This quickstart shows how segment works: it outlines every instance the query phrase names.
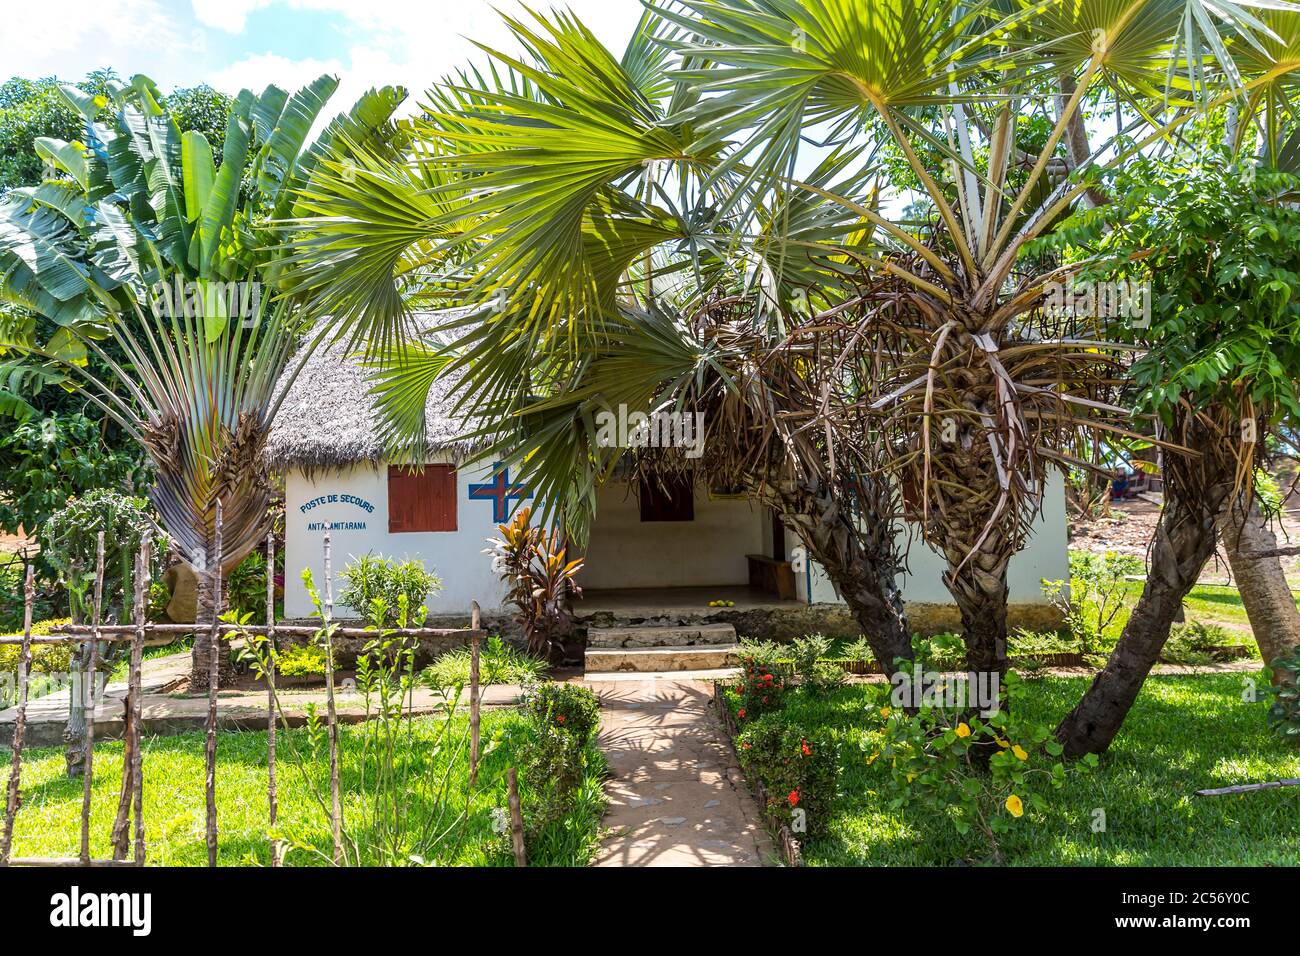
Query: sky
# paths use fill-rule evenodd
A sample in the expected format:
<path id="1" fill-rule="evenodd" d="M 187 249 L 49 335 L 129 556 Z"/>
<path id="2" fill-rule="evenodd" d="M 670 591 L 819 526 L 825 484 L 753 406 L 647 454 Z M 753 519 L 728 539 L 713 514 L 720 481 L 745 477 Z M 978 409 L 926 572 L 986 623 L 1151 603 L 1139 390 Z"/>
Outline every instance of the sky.
<path id="1" fill-rule="evenodd" d="M 231 95 L 246 87 L 259 92 L 269 83 L 295 90 L 325 72 L 341 79 L 330 113 L 343 109 L 368 88 L 391 84 L 407 85 L 415 99 L 438 78 L 473 59 L 484 59 L 467 37 L 508 52 L 517 51 L 498 11 L 528 19 L 518 0 L 125 0 L 0 0 L 0 78 L 57 76 L 70 82 L 97 68 L 112 67 L 124 78 L 143 72 L 165 90 L 206 83 Z M 543 12 L 553 6 L 569 7 L 609 48 L 621 52 L 642 11 L 640 0 L 536 0 L 528 5 Z"/>

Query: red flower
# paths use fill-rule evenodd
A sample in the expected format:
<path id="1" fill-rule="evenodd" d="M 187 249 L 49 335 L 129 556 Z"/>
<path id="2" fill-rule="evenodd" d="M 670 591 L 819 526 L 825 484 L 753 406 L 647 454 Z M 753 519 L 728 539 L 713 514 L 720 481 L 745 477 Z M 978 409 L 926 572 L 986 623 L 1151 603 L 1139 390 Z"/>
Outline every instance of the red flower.
<path id="1" fill-rule="evenodd" d="M 789 793 L 787 799 L 791 807 L 796 807 L 800 800 L 800 792 L 798 788 L 796 788 Z"/>
<path id="2" fill-rule="evenodd" d="M 746 708 L 741 708 L 738 712 L 738 717 L 742 719 L 746 716 Z"/>
<path id="3" fill-rule="evenodd" d="M 762 699 L 762 703 L 767 704 L 768 702 L 768 697 L 764 696 Z"/>
<path id="4" fill-rule="evenodd" d="M 567 718 L 563 715 L 558 715 L 556 718 L 556 722 L 560 724 L 564 724 Z"/>
<path id="5" fill-rule="evenodd" d="M 811 756 L 812 751 L 806 740 L 802 740 L 801 745 L 802 752 L 804 756 Z"/>
<path id="6" fill-rule="evenodd" d="M 773 677 L 770 673 L 766 673 L 762 675 L 762 678 L 765 682 L 769 682 L 773 681 Z"/>

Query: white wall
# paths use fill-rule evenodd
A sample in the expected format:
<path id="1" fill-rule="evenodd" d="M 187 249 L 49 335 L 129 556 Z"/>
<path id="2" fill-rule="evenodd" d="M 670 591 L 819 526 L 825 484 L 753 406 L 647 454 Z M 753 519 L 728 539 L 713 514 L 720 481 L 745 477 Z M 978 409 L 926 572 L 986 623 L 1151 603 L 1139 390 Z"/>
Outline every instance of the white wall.
<path id="1" fill-rule="evenodd" d="M 695 491 L 693 522 L 641 522 L 638 500 L 626 482 L 612 482 L 598 493 L 596 515 L 579 582 L 585 589 L 745 585 L 749 577 L 745 554 L 770 552 L 771 525 L 762 507 L 745 500 L 713 500 L 703 488 Z"/>
<path id="2" fill-rule="evenodd" d="M 485 460 L 461 466 L 457 474 L 457 532 L 388 534 L 387 466 L 360 466 L 344 471 L 317 474 L 312 480 L 296 470 L 286 477 L 286 522 L 285 615 L 294 618 L 314 613 L 301 578 L 302 567 L 310 567 L 318 588 L 323 588 L 324 579 L 321 523 L 343 523 L 330 531 L 336 596 L 342 589 L 341 571 L 351 558 L 369 553 L 400 559 L 420 559 L 442 579 L 444 589 L 427 598 L 430 614 L 468 613 L 472 599 L 486 611 L 501 607 L 504 591 L 491 569 L 484 539 L 496 535 L 492 501 L 468 498 L 469 484 L 490 481 L 491 462 Z M 344 494 L 360 500 L 363 504 L 338 500 Z M 349 609 L 336 612 L 351 616 Z M 326 502 L 312 504 L 324 496 Z"/>
<path id="3" fill-rule="evenodd" d="M 1027 546 L 1012 559 L 1008 569 L 1009 603 L 1039 603 L 1045 600 L 1041 586 L 1041 580 L 1069 580 L 1068 545 L 1064 484 L 1062 476 L 1053 469 L 1048 480 L 1042 513 L 1033 530 L 1033 535 Z M 941 578 L 946 564 L 941 556 L 918 539 L 913 539 L 907 561 L 910 573 L 901 577 L 904 601 L 945 604 L 952 600 Z M 813 602 L 839 602 L 833 587 L 819 565 L 809 561 L 806 574 L 798 576 L 799 598 L 807 601 L 810 583 Z"/>
<path id="4" fill-rule="evenodd" d="M 491 501 L 469 498 L 469 484 L 489 482 L 492 462 L 485 460 L 461 466 L 457 476 L 457 532 L 388 534 L 387 467 L 362 466 L 308 478 L 295 470 L 286 479 L 286 555 L 285 614 L 291 617 L 310 616 L 312 609 L 300 576 L 303 567 L 310 567 L 319 587 L 323 584 L 322 523 L 337 525 L 331 532 L 336 596 L 342 589 L 341 571 L 352 557 L 369 553 L 401 559 L 420 558 L 443 579 L 443 590 L 428 598 L 430 614 L 467 614 L 473 599 L 486 611 L 500 609 L 505 592 L 482 551 L 496 530 Z M 694 522 L 640 522 L 638 501 L 622 481 L 603 488 L 580 582 L 586 589 L 742 585 L 748 581 L 747 553 L 771 553 L 771 525 L 764 508 L 746 501 L 712 500 L 703 489 L 696 492 Z M 1048 483 L 1044 509 L 1028 547 L 1014 558 L 1009 568 L 1010 600 L 1014 603 L 1042 602 L 1041 579 L 1069 579 L 1063 479 L 1054 473 Z M 951 603 L 942 581 L 943 559 L 916 540 L 909 556 L 910 573 L 902 581 L 905 600 L 923 603 Z M 838 602 L 834 589 L 818 565 L 809 561 L 806 573 L 796 574 L 799 600 Z M 799 543 L 792 532 L 787 532 L 787 550 Z"/>

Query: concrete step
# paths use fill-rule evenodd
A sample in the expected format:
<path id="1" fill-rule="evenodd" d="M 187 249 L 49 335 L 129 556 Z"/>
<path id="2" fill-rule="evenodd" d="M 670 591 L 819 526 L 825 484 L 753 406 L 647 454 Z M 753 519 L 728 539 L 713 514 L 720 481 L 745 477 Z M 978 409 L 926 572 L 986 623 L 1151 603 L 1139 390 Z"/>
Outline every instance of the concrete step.
<path id="1" fill-rule="evenodd" d="M 738 644 L 720 644 L 624 648 L 588 648 L 586 652 L 586 673 L 695 671 L 730 667 L 735 664 Z"/>
<path id="2" fill-rule="evenodd" d="M 690 625 L 662 625 L 618 627 L 588 627 L 587 647 L 594 648 L 686 647 L 700 645 L 728 645 L 737 643 L 737 635 L 733 625 L 722 623 L 703 623 Z"/>

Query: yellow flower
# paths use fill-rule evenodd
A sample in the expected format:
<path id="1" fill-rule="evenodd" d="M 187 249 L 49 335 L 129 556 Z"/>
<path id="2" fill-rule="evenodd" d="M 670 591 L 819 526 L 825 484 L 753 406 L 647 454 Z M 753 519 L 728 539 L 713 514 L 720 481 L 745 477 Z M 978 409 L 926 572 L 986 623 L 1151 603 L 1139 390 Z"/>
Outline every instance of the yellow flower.
<path id="1" fill-rule="evenodd" d="M 1005 803 L 1006 809 L 1011 813 L 1013 817 L 1020 818 L 1023 814 L 1023 804 L 1020 798 L 1016 794 L 1011 794 L 1007 799 Z"/>
<path id="2" fill-rule="evenodd" d="M 1013 754 L 1020 760 L 1024 761 L 1028 759 L 1028 753 L 1021 747 L 1017 744 L 1012 749 Z"/>
<path id="3" fill-rule="evenodd" d="M 1005 749 L 1011 746 L 1010 742 L 999 737 L 994 736 L 999 747 Z"/>
<path id="4" fill-rule="evenodd" d="M 919 775 L 915 772 L 909 772 L 907 775 L 907 782 L 910 783 Z"/>
<path id="5" fill-rule="evenodd" d="M 879 756 L 879 752 L 871 754 L 866 760 L 867 765 L 871 765 Z"/>
<path id="6" fill-rule="evenodd" d="M 958 737 L 963 738 L 969 737 L 971 734 L 971 730 L 965 722 L 962 722 L 955 728 L 955 732 Z"/>
<path id="7" fill-rule="evenodd" d="M 889 717 L 892 711 L 888 706 L 880 707 L 880 715 L 885 718 Z"/>

